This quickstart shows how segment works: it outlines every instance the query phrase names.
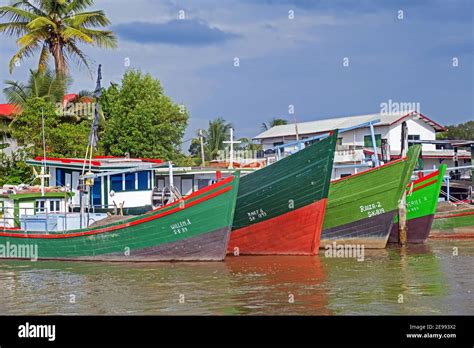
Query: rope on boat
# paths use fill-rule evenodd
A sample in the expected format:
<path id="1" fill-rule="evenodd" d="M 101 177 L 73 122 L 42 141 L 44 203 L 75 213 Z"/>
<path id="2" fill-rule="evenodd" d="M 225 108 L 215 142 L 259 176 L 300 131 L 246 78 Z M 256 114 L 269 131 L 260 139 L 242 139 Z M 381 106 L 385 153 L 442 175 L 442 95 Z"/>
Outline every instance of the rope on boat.
<path id="1" fill-rule="evenodd" d="M 441 194 L 442 194 L 448 198 L 448 203 L 451 205 L 461 206 L 465 206 L 468 208 L 472 208 L 472 205 L 463 201 L 458 199 L 451 195 L 448 195 L 446 191 L 440 190 Z"/>

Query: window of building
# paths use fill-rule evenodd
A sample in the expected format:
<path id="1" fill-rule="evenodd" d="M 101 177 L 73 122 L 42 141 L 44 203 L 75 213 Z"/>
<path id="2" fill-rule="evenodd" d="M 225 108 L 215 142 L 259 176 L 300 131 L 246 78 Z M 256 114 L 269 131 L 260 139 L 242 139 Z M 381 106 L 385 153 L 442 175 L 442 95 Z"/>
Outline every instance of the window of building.
<path id="1" fill-rule="evenodd" d="M 137 175 L 138 186 L 138 190 L 146 190 L 150 189 L 150 176 L 151 176 L 149 171 L 145 171 L 141 172 L 138 172 Z"/>
<path id="2" fill-rule="evenodd" d="M 275 142 L 274 144 L 273 142 L 273 147 L 279 146 L 284 144 L 284 142 Z"/>
<path id="3" fill-rule="evenodd" d="M 409 133 L 408 138 L 408 146 L 414 145 L 414 143 L 411 143 L 410 140 L 420 140 L 420 135 L 410 135 Z"/>
<path id="4" fill-rule="evenodd" d="M 130 191 L 135 190 L 135 173 L 128 173 L 126 174 L 125 175 L 125 189 L 126 191 Z"/>
<path id="5" fill-rule="evenodd" d="M 373 147 L 372 139 L 371 135 L 365 135 L 364 138 L 364 147 Z M 376 144 L 377 147 L 381 147 L 381 143 L 382 137 L 381 139 L 381 134 L 375 134 Z"/>
<path id="6" fill-rule="evenodd" d="M 338 145 L 342 145 L 342 140 L 343 138 L 342 137 L 338 137 L 336 143 Z"/>
<path id="7" fill-rule="evenodd" d="M 110 176 L 111 186 L 111 190 L 118 192 L 123 191 L 122 180 L 123 179 L 122 174 L 118 174 Z"/>

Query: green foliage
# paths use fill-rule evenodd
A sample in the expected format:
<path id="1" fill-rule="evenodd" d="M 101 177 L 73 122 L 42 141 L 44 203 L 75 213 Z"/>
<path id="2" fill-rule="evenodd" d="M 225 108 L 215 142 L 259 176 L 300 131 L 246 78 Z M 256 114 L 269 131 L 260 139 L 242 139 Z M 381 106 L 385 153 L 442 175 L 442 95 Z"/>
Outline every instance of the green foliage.
<path id="1" fill-rule="evenodd" d="M 15 185 L 23 183 L 33 183 L 34 177 L 32 167 L 27 165 L 24 161 L 25 153 L 19 152 L 10 157 L 0 154 L 0 187 L 6 184 L 10 184 Z"/>
<path id="2" fill-rule="evenodd" d="M 0 23 L 0 31 L 14 37 L 18 37 L 17 42 L 19 49 L 10 61 L 10 73 L 13 69 L 16 62 L 39 52 L 38 71 L 44 71 L 48 64 L 48 60 L 52 55 L 55 65 L 56 75 L 67 76 L 68 59 L 73 59 L 78 63 L 89 67 L 85 53 L 78 47 L 85 44 L 105 48 L 116 48 L 116 38 L 112 31 L 96 29 L 108 26 L 110 22 L 103 11 L 99 10 L 91 11 L 87 9 L 93 5 L 94 0 L 81 0 L 67 1 L 49 0 L 33 1 L 23 0 L 14 2 L 9 6 L 0 6 L 0 17 L 8 18 L 9 22 Z"/>
<path id="3" fill-rule="evenodd" d="M 181 143 L 188 120 L 188 112 L 165 95 L 159 81 L 148 74 L 143 75 L 140 71 L 130 70 L 125 73 L 120 86 L 112 85 L 104 91 L 103 98 L 101 98 L 101 105 L 105 115 L 106 123 L 104 132 L 101 136 L 100 141 L 107 155 L 123 156 L 127 153 L 132 157 L 140 157 L 161 158 L 175 161 L 182 158 L 180 151 Z"/>
<path id="4" fill-rule="evenodd" d="M 284 119 L 278 118 L 274 118 L 270 120 L 270 121 L 262 123 L 262 125 L 261 127 L 263 131 L 265 131 L 270 129 L 275 126 L 282 125 L 287 125 L 288 123 L 288 121 Z"/>
<path id="5" fill-rule="evenodd" d="M 250 151 L 260 151 L 262 150 L 262 146 L 263 145 L 254 143 L 251 139 L 247 138 L 239 138 L 241 139 L 237 139 L 242 143 L 240 143 L 238 148 L 239 150 Z"/>
<path id="6" fill-rule="evenodd" d="M 90 121 L 86 120 L 80 123 L 74 124 L 68 123 L 58 114 L 54 104 L 41 98 L 33 98 L 26 101 L 20 115 L 16 116 L 10 126 L 12 135 L 16 140 L 20 146 L 25 146 L 30 155 L 35 156 L 42 155 L 43 151 L 42 126 L 42 113 L 44 111 L 46 147 L 49 156 L 70 157 L 83 157 L 87 145 L 90 126 Z"/>
<path id="7" fill-rule="evenodd" d="M 5 81 L 7 86 L 3 91 L 9 103 L 15 104 L 21 109 L 28 100 L 32 98 L 42 98 L 53 103 L 63 102 L 63 98 L 67 87 L 71 81 L 69 78 L 61 77 L 56 77 L 48 68 L 43 72 L 35 71 L 30 69 L 29 81 L 25 84 L 21 82 L 9 80 Z"/>
<path id="8" fill-rule="evenodd" d="M 447 132 L 439 133 L 437 135 L 437 139 L 440 140 L 448 139 L 451 140 L 474 140 L 474 121 L 470 121 L 456 125 L 449 125 L 445 127 L 449 130 Z"/>
<path id="9" fill-rule="evenodd" d="M 188 150 L 191 156 L 199 159 L 197 163 L 201 164 L 201 146 L 199 137 L 203 136 L 205 159 L 207 161 L 217 159 L 218 152 L 224 149 L 224 141 L 228 141 L 230 138 L 230 130 L 232 127 L 232 123 L 227 123 L 224 119 L 219 117 L 209 122 L 208 129 L 198 132 L 198 137 L 193 139 Z"/>

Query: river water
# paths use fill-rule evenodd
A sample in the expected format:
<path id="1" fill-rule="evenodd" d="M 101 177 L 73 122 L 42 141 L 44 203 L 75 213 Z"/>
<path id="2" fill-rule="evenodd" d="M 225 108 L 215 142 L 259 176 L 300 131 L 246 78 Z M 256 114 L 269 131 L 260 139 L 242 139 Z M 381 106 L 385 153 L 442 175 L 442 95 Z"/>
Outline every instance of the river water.
<path id="1" fill-rule="evenodd" d="M 368 314 L 383 315 L 401 315 L 474 314 L 474 240 L 432 240 L 426 245 L 412 246 L 404 250 L 392 247 L 382 250 L 365 250 L 364 262 L 351 258 L 329 258 L 322 252 L 316 257 L 264 256 L 248 256 L 228 257 L 225 262 L 199 263 L 103 263 L 39 261 L 35 262 L 0 260 L 0 314 L 29 315 L 63 314 L 70 315 L 84 314 L 95 315 L 129 314 L 162 315 L 350 315 Z"/>

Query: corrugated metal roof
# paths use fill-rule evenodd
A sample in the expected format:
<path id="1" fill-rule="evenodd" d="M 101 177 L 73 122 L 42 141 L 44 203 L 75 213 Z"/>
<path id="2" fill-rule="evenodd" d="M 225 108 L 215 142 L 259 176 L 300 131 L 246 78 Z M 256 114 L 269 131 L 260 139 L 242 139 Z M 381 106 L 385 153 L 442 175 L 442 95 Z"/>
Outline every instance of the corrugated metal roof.
<path id="1" fill-rule="evenodd" d="M 409 117 L 422 120 L 434 127 L 436 131 L 445 131 L 445 128 L 423 115 L 417 112 L 403 113 L 395 113 L 385 114 L 377 113 L 364 115 L 343 117 L 339 117 L 314 121 L 297 123 L 298 128 L 298 132 L 300 135 L 326 132 L 334 129 L 338 129 L 356 126 L 373 120 L 380 119 L 380 122 L 373 126 L 382 126 L 391 125 L 407 117 Z M 278 137 L 291 136 L 295 135 L 295 124 L 289 124 L 272 127 L 272 128 L 257 135 L 254 139 L 261 139 Z"/>

